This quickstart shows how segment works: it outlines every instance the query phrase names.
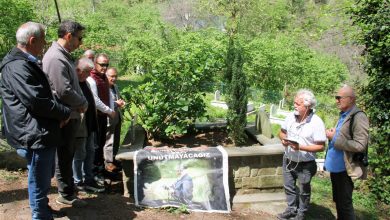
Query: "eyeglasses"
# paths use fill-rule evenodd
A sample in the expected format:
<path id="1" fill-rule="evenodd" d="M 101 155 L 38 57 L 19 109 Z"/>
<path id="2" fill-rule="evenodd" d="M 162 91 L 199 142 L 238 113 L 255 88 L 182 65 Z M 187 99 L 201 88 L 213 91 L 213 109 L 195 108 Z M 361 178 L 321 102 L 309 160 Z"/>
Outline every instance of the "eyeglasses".
<path id="1" fill-rule="evenodd" d="M 102 67 L 108 67 L 109 65 L 109 63 L 96 63 Z"/>
<path id="2" fill-rule="evenodd" d="M 352 97 L 350 96 L 335 96 L 335 99 L 338 100 L 343 99 L 348 97 Z"/>
<path id="3" fill-rule="evenodd" d="M 78 37 L 78 36 L 71 34 L 75 37 L 81 42 L 83 38 L 82 36 Z"/>

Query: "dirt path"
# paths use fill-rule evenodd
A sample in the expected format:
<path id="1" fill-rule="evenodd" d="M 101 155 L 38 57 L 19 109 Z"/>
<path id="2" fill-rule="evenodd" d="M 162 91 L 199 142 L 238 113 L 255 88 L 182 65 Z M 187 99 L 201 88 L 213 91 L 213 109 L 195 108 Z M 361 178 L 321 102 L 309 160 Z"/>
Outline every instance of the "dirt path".
<path id="1" fill-rule="evenodd" d="M 234 209 L 230 214 L 210 213 L 192 213 L 188 214 L 176 213 L 171 213 L 167 210 L 159 209 L 142 209 L 135 206 L 132 199 L 126 198 L 122 196 L 123 191 L 121 181 L 113 181 L 108 188 L 107 192 L 95 195 L 93 194 L 80 194 L 79 196 L 89 203 L 86 208 L 78 209 L 56 203 L 55 199 L 57 195 L 56 190 L 56 185 L 54 179 L 52 179 L 52 187 L 49 195 L 50 205 L 54 210 L 59 210 L 65 213 L 67 216 L 59 219 L 86 220 L 90 219 L 95 220 L 102 219 L 106 220 L 123 219 L 143 219 L 147 220 L 156 219 L 160 220 L 171 219 L 202 219 L 223 220 L 227 219 L 248 220 L 260 219 L 264 220 L 273 219 L 277 219 L 274 216 L 256 211 L 243 209 L 239 210 Z M 8 171 L 0 170 L 0 220 L 18 219 L 23 220 L 31 219 L 28 201 L 27 186 L 27 175 L 26 171 L 16 171 L 12 172 Z"/>

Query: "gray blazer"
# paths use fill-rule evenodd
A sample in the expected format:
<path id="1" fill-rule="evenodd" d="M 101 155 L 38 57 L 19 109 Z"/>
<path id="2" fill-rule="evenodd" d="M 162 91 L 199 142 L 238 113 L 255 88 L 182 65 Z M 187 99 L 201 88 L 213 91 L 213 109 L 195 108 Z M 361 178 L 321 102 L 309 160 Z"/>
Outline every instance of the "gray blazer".
<path id="1" fill-rule="evenodd" d="M 47 75 L 50 82 L 53 93 L 64 104 L 74 110 L 88 107 L 88 103 L 81 90 L 78 79 L 75 66 L 73 61 L 68 51 L 67 51 L 56 42 L 53 42 L 52 45 L 45 54 L 42 61 L 43 65 L 43 70 Z M 76 111 L 71 112 L 71 118 L 80 118 L 80 114 Z"/>

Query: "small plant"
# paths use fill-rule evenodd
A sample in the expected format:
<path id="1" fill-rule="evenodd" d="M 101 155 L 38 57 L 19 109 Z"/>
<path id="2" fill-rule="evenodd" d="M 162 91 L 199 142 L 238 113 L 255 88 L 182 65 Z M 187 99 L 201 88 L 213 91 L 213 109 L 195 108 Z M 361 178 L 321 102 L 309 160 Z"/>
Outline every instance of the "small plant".
<path id="1" fill-rule="evenodd" d="M 190 213 L 188 209 L 187 205 L 182 204 L 180 207 L 167 207 L 166 209 L 169 213 L 178 214 L 188 214 Z"/>

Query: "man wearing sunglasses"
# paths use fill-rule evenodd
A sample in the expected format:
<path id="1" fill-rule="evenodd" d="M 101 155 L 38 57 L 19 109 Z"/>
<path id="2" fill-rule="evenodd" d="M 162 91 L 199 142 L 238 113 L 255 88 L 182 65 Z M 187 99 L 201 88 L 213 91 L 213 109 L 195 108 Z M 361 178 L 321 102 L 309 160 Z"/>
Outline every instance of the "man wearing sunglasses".
<path id="1" fill-rule="evenodd" d="M 109 83 L 106 74 L 109 64 L 109 57 L 105 54 L 98 54 L 95 59 L 94 65 L 94 69 L 90 72 L 90 76 L 87 78 L 87 82 L 88 82 L 94 95 L 97 111 L 98 109 L 98 115 L 97 119 L 98 123 L 98 128 L 97 145 L 98 147 L 95 152 L 95 165 L 99 168 L 103 167 L 104 163 L 103 151 L 106 140 L 107 124 L 107 115 L 111 118 L 115 118 L 116 112 L 110 106 L 111 99 L 109 89 Z M 98 178 L 100 174 L 99 182 L 101 182 L 102 177 L 98 170 Z"/>
<path id="2" fill-rule="evenodd" d="M 64 139 L 64 143 L 57 148 L 56 170 L 55 174 L 56 176 L 59 195 L 56 200 L 57 203 L 71 205 L 74 207 L 84 207 L 87 203 L 77 198 L 75 194 L 75 188 L 73 179 L 72 164 L 75 151 L 75 137 L 81 122 L 81 113 L 85 113 L 88 107 L 88 103 L 80 87 L 74 63 L 70 53 L 77 49 L 82 44 L 83 33 L 84 27 L 79 23 L 72 21 L 63 21 L 60 25 L 58 31 L 58 40 L 54 42 L 43 57 L 43 69 L 51 83 L 52 91 L 61 102 L 72 109 L 69 123 L 61 129 Z"/>
<path id="3" fill-rule="evenodd" d="M 341 110 L 339 119 L 335 128 L 328 129 L 326 133 L 329 143 L 325 161 L 325 169 L 330 172 L 333 195 L 333 200 L 336 204 L 337 214 L 337 219 L 350 220 L 355 218 L 354 210 L 352 200 L 352 194 L 354 186 L 352 180 L 359 178 L 366 178 L 367 171 L 363 161 L 355 156 L 361 154 L 367 151 L 369 122 L 367 117 L 356 105 L 356 98 L 354 90 L 350 86 L 344 85 L 335 96 L 337 107 Z M 350 123 L 353 119 L 353 124 Z"/>

